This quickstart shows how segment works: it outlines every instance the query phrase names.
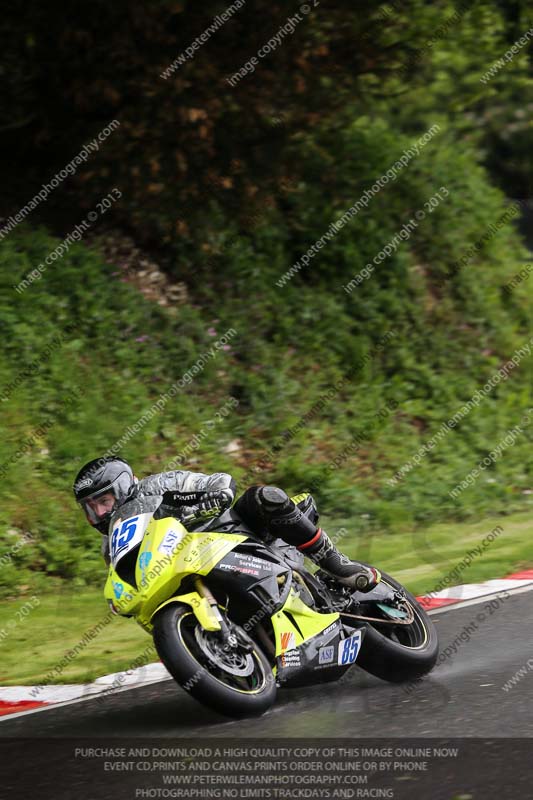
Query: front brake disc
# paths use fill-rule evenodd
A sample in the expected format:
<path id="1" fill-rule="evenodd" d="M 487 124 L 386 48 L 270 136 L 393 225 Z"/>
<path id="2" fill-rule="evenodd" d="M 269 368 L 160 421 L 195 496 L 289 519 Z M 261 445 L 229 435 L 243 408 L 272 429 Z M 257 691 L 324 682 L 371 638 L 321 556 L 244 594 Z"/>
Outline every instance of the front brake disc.
<path id="1" fill-rule="evenodd" d="M 251 654 L 245 653 L 238 649 L 230 648 L 211 632 L 206 632 L 198 626 L 195 627 L 195 638 L 198 645 L 202 652 L 209 660 L 212 663 L 227 673 L 240 677 L 246 677 L 250 675 L 254 672 L 254 662 Z"/>

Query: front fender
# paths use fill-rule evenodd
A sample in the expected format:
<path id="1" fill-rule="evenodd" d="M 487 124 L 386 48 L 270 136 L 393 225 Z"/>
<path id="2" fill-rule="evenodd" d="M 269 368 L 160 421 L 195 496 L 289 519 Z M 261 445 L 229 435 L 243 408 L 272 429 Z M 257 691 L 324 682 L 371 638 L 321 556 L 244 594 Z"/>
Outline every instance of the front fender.
<path id="1" fill-rule="evenodd" d="M 210 631 L 220 631 L 221 627 L 218 619 L 213 609 L 206 598 L 201 597 L 197 592 L 194 591 L 186 594 L 173 596 L 159 605 L 152 614 L 149 622 L 153 625 L 153 618 L 162 608 L 173 603 L 184 603 L 190 606 L 199 623 L 203 629 Z"/>

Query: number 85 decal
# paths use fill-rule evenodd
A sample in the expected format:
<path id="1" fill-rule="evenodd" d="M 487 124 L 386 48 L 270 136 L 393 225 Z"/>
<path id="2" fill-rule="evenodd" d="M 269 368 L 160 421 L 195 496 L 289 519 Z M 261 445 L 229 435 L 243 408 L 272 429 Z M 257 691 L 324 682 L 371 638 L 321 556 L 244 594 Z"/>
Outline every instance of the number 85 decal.
<path id="1" fill-rule="evenodd" d="M 362 634 L 360 630 L 349 637 L 340 642 L 338 654 L 338 665 L 345 665 L 354 663 L 357 657 L 361 644 Z"/>
<path id="2" fill-rule="evenodd" d="M 123 522 L 121 527 L 118 527 L 113 530 L 111 542 L 111 550 L 113 554 L 115 554 L 126 546 L 131 540 L 135 534 L 139 517 L 137 516 Z"/>

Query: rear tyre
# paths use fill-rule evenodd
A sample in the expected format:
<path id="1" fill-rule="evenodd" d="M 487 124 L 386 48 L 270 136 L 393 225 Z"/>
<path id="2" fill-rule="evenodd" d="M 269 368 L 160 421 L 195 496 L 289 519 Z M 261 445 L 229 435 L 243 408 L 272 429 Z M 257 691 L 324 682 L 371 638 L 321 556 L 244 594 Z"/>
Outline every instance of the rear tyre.
<path id="1" fill-rule="evenodd" d="M 179 684 L 201 703 L 224 715 L 232 717 L 242 717 L 262 714 L 274 703 L 276 696 L 276 686 L 271 666 L 263 653 L 244 631 L 236 626 L 231 626 L 238 631 L 237 643 L 235 647 L 224 646 L 218 634 L 203 629 L 189 606 L 177 603 L 165 607 L 155 616 L 153 634 L 155 647 L 164 665 Z"/>
<path id="2" fill-rule="evenodd" d="M 419 679 L 433 668 L 437 659 L 439 647 L 437 634 L 434 624 L 426 612 L 412 595 L 400 584 L 391 577 L 382 572 L 382 582 L 395 589 L 400 589 L 404 592 L 407 602 L 411 607 L 414 614 L 414 621 L 408 626 L 369 622 L 357 660 L 357 664 L 366 671 L 388 682 L 399 683 Z M 348 616 L 345 621 L 349 624 Z"/>

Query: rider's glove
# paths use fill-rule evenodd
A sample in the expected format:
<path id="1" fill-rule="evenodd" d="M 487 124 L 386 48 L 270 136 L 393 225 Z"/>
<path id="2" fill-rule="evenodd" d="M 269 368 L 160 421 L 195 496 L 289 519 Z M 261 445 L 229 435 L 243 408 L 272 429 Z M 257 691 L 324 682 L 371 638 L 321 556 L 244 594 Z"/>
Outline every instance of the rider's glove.
<path id="1" fill-rule="evenodd" d="M 206 516 L 204 517 L 214 516 L 219 513 L 231 503 L 233 496 L 230 491 L 222 489 L 213 491 L 205 492 L 201 501 L 197 504 L 198 512 L 196 516 Z"/>

